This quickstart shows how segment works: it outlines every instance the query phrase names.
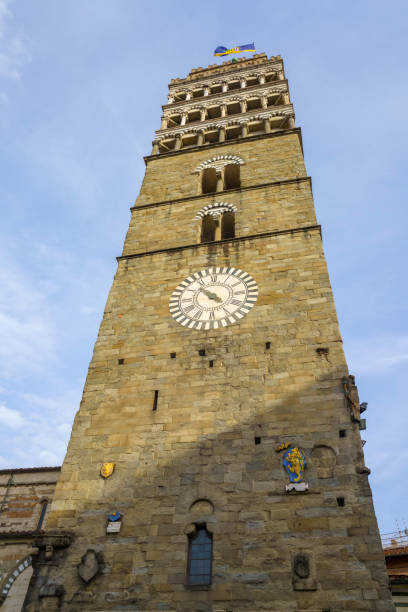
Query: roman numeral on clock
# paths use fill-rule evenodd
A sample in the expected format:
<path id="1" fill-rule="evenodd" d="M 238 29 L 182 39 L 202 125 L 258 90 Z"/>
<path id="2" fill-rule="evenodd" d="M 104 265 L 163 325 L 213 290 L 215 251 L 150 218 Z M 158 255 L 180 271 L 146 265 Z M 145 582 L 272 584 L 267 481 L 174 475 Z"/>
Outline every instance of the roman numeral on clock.
<path id="1" fill-rule="evenodd" d="M 231 300 L 231 304 L 232 304 L 236 306 L 240 306 L 242 303 L 241 301 L 234 299 Z"/>

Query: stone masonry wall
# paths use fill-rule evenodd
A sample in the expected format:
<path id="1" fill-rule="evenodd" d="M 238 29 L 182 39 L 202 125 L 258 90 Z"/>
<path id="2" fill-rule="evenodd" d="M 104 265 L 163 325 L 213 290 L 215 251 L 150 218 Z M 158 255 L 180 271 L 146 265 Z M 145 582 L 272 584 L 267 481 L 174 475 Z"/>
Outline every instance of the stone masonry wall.
<path id="1" fill-rule="evenodd" d="M 250 240 L 228 245 L 208 245 L 120 262 L 107 305 L 81 403 L 54 500 L 48 527 L 75 530 L 76 536 L 63 563 L 51 570 L 50 581 L 63 584 L 66 592 L 62 609 L 75 610 L 82 600 L 88 610 L 108 609 L 235 612 L 314 610 L 392 610 L 367 475 L 357 471 L 364 465 L 358 425 L 351 423 L 340 380 L 347 373 L 319 231 L 312 232 Z M 172 289 L 193 271 L 213 266 L 236 266 L 252 274 L 261 290 L 257 304 L 241 322 L 225 329 L 206 332 L 186 330 L 170 317 L 167 303 Z M 194 522 L 205 522 L 214 535 L 213 585 L 199 590 L 184 585 L 187 559 L 187 531 Z M 284 441 L 293 441 L 303 449 L 309 462 L 306 477 L 310 487 L 306 493 L 288 494 L 284 490 L 288 480 L 275 446 Z M 88 548 L 103 554 L 104 564 L 100 574 L 86 587 L 79 577 L 76 568 Z M 301 551 L 311 556 L 313 583 L 294 585 L 292 558 Z M 105 535 L 107 514 L 115 509 L 123 513 L 123 530 L 117 535 Z M 105 481 L 98 475 L 102 462 L 116 462 L 114 474 Z M 152 412 L 154 389 L 159 389 L 158 411 Z M 204 499 L 210 502 L 202 511 L 192 503 Z M 318 347 L 328 348 L 327 358 L 316 353 Z M 345 498 L 345 507 L 338 507 L 337 497 Z M 206 348 L 206 357 L 197 355 L 200 348 Z M 339 429 L 346 430 L 346 438 L 339 438 Z"/>
<path id="2" fill-rule="evenodd" d="M 234 142 L 225 142 L 216 146 L 203 147 L 191 152 L 184 150 L 182 155 L 159 155 L 148 160 L 145 175 L 140 192 L 135 205 L 145 204 L 186 197 L 192 197 L 200 193 L 198 175 L 193 172 L 199 164 L 218 155 L 238 155 L 244 160 L 245 164 L 241 166 L 241 173 L 242 185 L 251 186 L 306 176 L 306 171 L 299 139 L 300 133 L 297 129 L 290 132 L 278 135 L 272 135 L 254 140 Z"/>

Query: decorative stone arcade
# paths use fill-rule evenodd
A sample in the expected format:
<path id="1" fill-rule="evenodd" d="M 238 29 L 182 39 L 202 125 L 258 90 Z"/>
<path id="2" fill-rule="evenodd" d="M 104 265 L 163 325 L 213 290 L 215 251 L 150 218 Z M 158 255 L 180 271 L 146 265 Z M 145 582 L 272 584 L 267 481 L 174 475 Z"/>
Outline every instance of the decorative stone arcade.
<path id="1" fill-rule="evenodd" d="M 128 231 L 90 365 L 83 396 L 49 516 L 46 533 L 32 553 L 33 576 L 25 610 L 99 611 L 126 610 L 184 612 L 290 612 L 393 611 L 360 436 L 364 424 L 355 381 L 347 369 L 308 176 L 303 159 L 300 128 L 294 127 L 294 115 L 281 58 L 263 55 L 193 70 L 186 78 L 172 80 L 152 153 L 145 158 L 146 174 L 134 206 Z"/>

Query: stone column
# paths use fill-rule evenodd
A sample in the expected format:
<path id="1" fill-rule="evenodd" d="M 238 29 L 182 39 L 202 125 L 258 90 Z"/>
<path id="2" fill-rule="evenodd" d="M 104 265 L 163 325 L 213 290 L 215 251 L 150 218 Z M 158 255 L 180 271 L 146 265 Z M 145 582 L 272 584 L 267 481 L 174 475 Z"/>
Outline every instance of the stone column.
<path id="1" fill-rule="evenodd" d="M 284 80 L 284 73 L 283 71 L 279 71 L 278 74 L 278 80 Z"/>
<path id="2" fill-rule="evenodd" d="M 288 120 L 288 126 L 290 129 L 295 127 L 295 121 L 293 116 L 290 116 Z"/>
<path id="3" fill-rule="evenodd" d="M 210 90 L 209 86 L 204 86 L 204 96 L 208 96 L 210 91 Z"/>
<path id="4" fill-rule="evenodd" d="M 176 140 L 174 150 L 179 150 L 181 147 L 182 142 L 181 141 L 181 135 L 179 134 L 177 134 L 175 138 L 176 138 Z"/>
<path id="5" fill-rule="evenodd" d="M 187 92 L 186 97 L 186 101 L 190 100 L 192 95 L 191 96 L 191 92 Z"/>
<path id="6" fill-rule="evenodd" d="M 265 119 L 264 120 L 264 129 L 266 133 L 272 132 L 271 131 L 271 129 L 270 120 L 271 119 L 267 118 Z"/>
<path id="7" fill-rule="evenodd" d="M 153 144 L 152 155 L 155 155 L 159 153 L 159 143 L 156 141 L 155 141 L 151 144 Z"/>
<path id="8" fill-rule="evenodd" d="M 263 109 L 266 109 L 267 107 L 267 96 L 261 96 L 261 104 Z"/>
<path id="9" fill-rule="evenodd" d="M 219 129 L 219 142 L 225 142 L 226 130 L 225 126 L 221 126 Z"/>
<path id="10" fill-rule="evenodd" d="M 167 118 L 166 117 L 162 117 L 161 123 L 161 127 L 160 129 L 162 130 L 167 128 L 168 122 Z"/>
<path id="11" fill-rule="evenodd" d="M 200 108 L 201 115 L 201 119 L 199 120 L 204 121 L 206 120 L 206 118 L 207 112 L 205 108 L 201 109 Z"/>
<path id="12" fill-rule="evenodd" d="M 198 143 L 197 141 L 198 146 L 200 146 L 204 144 L 204 134 L 203 132 L 199 132 L 198 135 Z"/>
<path id="13" fill-rule="evenodd" d="M 240 81 L 240 86 L 241 88 L 245 88 L 246 86 L 246 80 L 245 78 L 241 78 Z"/>
<path id="14" fill-rule="evenodd" d="M 168 97 L 168 104 L 170 104 L 174 102 L 174 98 L 173 96 L 169 94 Z"/>
<path id="15" fill-rule="evenodd" d="M 283 105 L 284 103 L 285 105 L 290 103 L 289 96 L 290 95 L 286 92 L 285 92 L 283 93 L 282 94 Z"/>
<path id="16" fill-rule="evenodd" d="M 221 117 L 226 117 L 227 115 L 227 108 L 226 104 L 223 104 L 220 106 L 221 110 Z"/>
<path id="17" fill-rule="evenodd" d="M 243 123 L 245 124 L 242 124 L 242 130 L 241 135 L 243 138 L 248 136 L 248 127 L 247 123 Z"/>
<path id="18" fill-rule="evenodd" d="M 258 80 L 259 84 L 264 84 L 265 82 L 265 75 L 263 74 L 258 76 Z"/>
<path id="19" fill-rule="evenodd" d="M 222 85 L 222 91 L 223 93 L 228 91 L 228 84 L 227 82 L 223 82 Z"/>
<path id="20" fill-rule="evenodd" d="M 180 125 L 184 126 L 186 124 L 187 118 L 187 113 L 183 113 L 181 117 L 181 121 Z"/>
<path id="21" fill-rule="evenodd" d="M 216 191 L 219 192 L 223 191 L 224 189 L 222 173 L 220 172 L 218 173 L 217 174 L 217 180 Z"/>
<path id="22" fill-rule="evenodd" d="M 242 100 L 240 101 L 241 111 L 242 113 L 246 113 L 247 111 L 247 104 L 246 100 Z"/>

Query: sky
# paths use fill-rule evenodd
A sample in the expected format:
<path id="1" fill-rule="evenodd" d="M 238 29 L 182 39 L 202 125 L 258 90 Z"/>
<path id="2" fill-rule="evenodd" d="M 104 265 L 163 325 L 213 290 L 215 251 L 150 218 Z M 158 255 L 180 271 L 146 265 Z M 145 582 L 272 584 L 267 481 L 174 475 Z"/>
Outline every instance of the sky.
<path id="1" fill-rule="evenodd" d="M 302 128 L 306 165 L 313 182 L 313 190 L 348 363 L 358 385 L 361 401 L 368 401 L 365 454 L 381 533 L 407 527 L 408 514 L 405 467 L 408 463 L 406 398 L 408 367 L 406 161 L 408 112 L 407 48 L 408 4 L 405 0 L 342 0 L 320 0 L 207 2 L 142 0 L 0 0 L 0 399 L 0 468 L 58 465 L 62 463 L 106 301 L 130 218 L 129 208 L 137 196 L 144 173 L 143 155 L 150 154 L 154 131 L 160 127 L 161 105 L 167 101 L 167 84 L 171 78 L 186 76 L 191 68 L 224 61 L 212 57 L 213 48 L 255 42 L 257 51 L 283 57 L 298 126 Z"/>

